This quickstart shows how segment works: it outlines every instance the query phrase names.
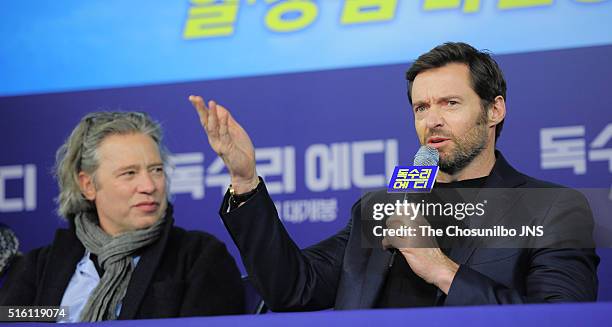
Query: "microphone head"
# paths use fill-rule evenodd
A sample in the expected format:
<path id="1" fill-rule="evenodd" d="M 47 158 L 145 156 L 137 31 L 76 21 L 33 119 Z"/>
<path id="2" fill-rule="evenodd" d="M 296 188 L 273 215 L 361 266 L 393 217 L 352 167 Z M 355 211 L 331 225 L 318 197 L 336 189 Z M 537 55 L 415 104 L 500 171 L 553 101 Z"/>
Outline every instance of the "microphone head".
<path id="1" fill-rule="evenodd" d="M 19 246 L 19 242 L 17 238 L 13 232 L 9 228 L 4 226 L 0 223 L 0 277 L 2 274 L 4 269 L 10 262 L 13 257 L 17 254 Z"/>
<path id="2" fill-rule="evenodd" d="M 423 145 L 417 152 L 414 157 L 413 166 L 437 166 L 439 161 L 439 153 L 437 149 L 427 146 Z"/>

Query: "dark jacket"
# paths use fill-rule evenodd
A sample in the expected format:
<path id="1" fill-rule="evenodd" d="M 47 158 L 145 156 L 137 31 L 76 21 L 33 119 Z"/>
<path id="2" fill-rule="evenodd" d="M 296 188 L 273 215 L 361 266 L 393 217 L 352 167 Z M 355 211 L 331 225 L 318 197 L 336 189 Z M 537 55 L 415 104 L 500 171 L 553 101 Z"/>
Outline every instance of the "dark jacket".
<path id="1" fill-rule="evenodd" d="M 244 313 L 244 292 L 239 271 L 234 260 L 228 252 L 224 244 L 208 233 L 197 231 L 186 231 L 173 225 L 172 211 L 169 207 L 164 228 L 159 240 L 142 250 L 140 260 L 130 280 L 118 319 L 138 319 L 235 314 Z M 66 289 L 79 261 L 83 257 L 85 249 L 77 238 L 74 228 L 57 230 L 53 243 L 49 246 L 31 251 L 12 269 L 5 283 L 0 305 L 26 305 L 59 306 Z"/>
<path id="2" fill-rule="evenodd" d="M 372 308 L 381 292 L 389 267 L 391 252 L 376 248 L 364 248 L 361 242 L 362 206 L 380 194 L 370 193 L 363 197 L 353 206 L 350 219 L 346 227 L 331 237 L 303 250 L 299 249 L 285 230 L 264 185 L 260 183 L 257 193 L 240 207 L 227 213 L 227 193 L 220 212 L 225 225 L 239 249 L 250 279 L 270 308 L 276 311 L 299 311 L 331 308 L 342 309 L 355 309 Z M 598 283 L 596 273 L 599 259 L 592 248 L 493 248 L 480 248 L 476 245 L 450 249 L 449 257 L 460 265 L 447 296 L 438 290 L 436 305 L 471 305 L 539 302 L 596 301 Z M 592 215 L 587 202 L 579 192 L 540 181 L 524 175 L 512 168 L 499 152 L 494 167 L 483 188 L 502 188 L 490 210 L 483 225 L 507 221 L 514 217 L 527 217 L 529 222 L 543 225 L 550 235 L 562 235 L 556 228 L 567 229 L 578 222 L 584 243 L 592 245 Z M 526 196 L 526 191 L 547 187 L 553 191 L 548 196 L 537 198 Z"/>

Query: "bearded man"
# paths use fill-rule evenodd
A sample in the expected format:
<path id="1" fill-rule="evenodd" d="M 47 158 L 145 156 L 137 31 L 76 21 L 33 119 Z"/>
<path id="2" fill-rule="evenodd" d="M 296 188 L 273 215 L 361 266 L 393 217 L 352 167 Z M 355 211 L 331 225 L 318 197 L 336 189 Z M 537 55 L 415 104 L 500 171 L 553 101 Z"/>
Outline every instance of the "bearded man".
<path id="1" fill-rule="evenodd" d="M 381 307 L 398 307 L 503 304 L 539 302 L 590 301 L 596 300 L 598 282 L 596 272 L 599 259 L 592 247 L 592 215 L 586 199 L 576 191 L 534 179 L 515 170 L 496 148 L 506 114 L 506 84 L 502 72 L 490 55 L 464 43 L 445 43 L 420 56 L 407 72 L 408 96 L 413 109 L 415 129 L 421 145 L 436 149 L 439 154 L 439 169 L 435 189 L 501 189 L 484 222 L 474 219 L 464 222 L 469 226 L 496 222 L 517 223 L 524 220 L 543 226 L 547 236 L 561 240 L 525 247 L 505 243 L 483 247 L 473 243 L 453 248 L 437 246 L 435 240 L 425 247 L 403 243 L 398 238 L 384 239 L 385 246 L 399 249 L 393 253 L 382 248 L 362 248 L 363 209 L 375 199 L 385 195 L 385 191 L 369 193 L 357 201 L 351 212 L 351 218 L 345 228 L 329 238 L 305 249 L 299 249 L 284 229 L 262 179 L 258 178 L 252 141 L 224 107 L 211 101 L 206 105 L 200 96 L 191 96 L 190 100 L 198 112 L 210 144 L 228 167 L 232 183 L 223 201 L 220 214 L 240 252 L 251 280 L 271 309 L 277 311 L 300 311 L 328 309 L 359 309 Z M 563 240 L 577 223 L 574 236 L 584 241 L 574 248 Z M 528 196 L 528 190 L 553 189 L 533 196 Z"/>

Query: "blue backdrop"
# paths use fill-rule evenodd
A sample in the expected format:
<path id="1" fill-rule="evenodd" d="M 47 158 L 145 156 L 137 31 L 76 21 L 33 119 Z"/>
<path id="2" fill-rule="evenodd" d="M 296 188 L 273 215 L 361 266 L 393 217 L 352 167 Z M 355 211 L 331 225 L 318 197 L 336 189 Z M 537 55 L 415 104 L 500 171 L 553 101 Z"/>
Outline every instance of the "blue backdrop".
<path id="1" fill-rule="evenodd" d="M 226 242 L 239 263 L 239 256 L 217 214 L 228 180 L 220 161 L 210 149 L 196 115 L 186 97 L 196 93 L 224 104 L 251 135 L 257 149 L 259 174 L 264 175 L 287 229 L 299 245 L 306 246 L 333 234 L 346 224 L 350 208 L 365 188 L 384 187 L 393 165 L 410 163 L 418 145 L 406 93 L 405 73 L 411 58 L 445 40 L 469 41 L 502 54 L 495 55 L 508 81 L 507 117 L 498 147 L 518 170 L 535 177 L 582 189 L 603 191 L 606 196 L 595 205 L 598 238 L 611 233 L 609 217 L 612 198 L 612 116 L 609 98 L 612 81 L 612 36 L 610 32 L 611 3 L 543 2 L 538 7 L 509 10 L 484 5 L 470 15 L 470 7 L 408 8 L 405 2 L 373 1 L 395 4 L 394 16 L 355 25 L 341 23 L 343 6 L 318 3 L 317 18 L 290 32 L 273 31 L 287 22 L 264 24 L 249 21 L 266 17 L 265 1 L 243 1 L 230 36 L 187 38 L 185 30 L 193 4 L 188 1 L 166 13 L 168 21 L 164 21 L 163 3 L 152 1 L 145 12 L 159 21 L 146 30 L 131 26 L 144 18 L 128 8 L 116 14 L 108 8 L 72 3 L 65 12 L 52 8 L 32 10 L 32 26 L 25 23 L 22 5 L 11 4 L 0 25 L 1 34 L 11 36 L 0 47 L 0 142 L 0 220 L 14 229 L 21 240 L 23 252 L 50 243 L 55 230 L 65 224 L 54 212 L 57 187 L 51 175 L 55 151 L 84 114 L 100 110 L 145 110 L 164 125 L 167 146 L 174 153 L 173 192 L 177 224 L 185 228 L 207 230 Z M 604 277 L 612 275 L 612 252 L 602 249 L 600 300 L 612 300 L 612 283 Z M 413 21 L 435 23 L 438 27 L 417 37 L 404 32 Z M 505 16 L 522 16 L 533 33 L 518 28 Z M 559 23 L 575 16 L 586 22 L 575 26 Z M 53 37 L 41 39 L 41 47 L 31 45 L 44 34 L 46 25 Z M 557 29 L 552 30 L 536 18 L 546 16 Z M 347 28 L 353 28 L 351 43 L 342 38 Z M 504 29 L 487 25 L 496 20 L 504 22 Z M 439 25 L 448 17 L 448 35 Z M 135 18 L 121 24 L 127 11 Z M 257 45 L 247 40 L 250 34 L 257 36 Z M 377 48 L 364 56 L 359 52 L 372 47 Z M 106 33 L 96 30 L 111 22 Z M 72 31 L 67 40 L 57 33 Z M 174 45 L 167 33 L 175 33 Z M 464 26 L 461 34 L 454 26 Z M 87 24 L 87 17 L 98 17 Z M 493 38 L 494 32 L 506 37 Z"/>

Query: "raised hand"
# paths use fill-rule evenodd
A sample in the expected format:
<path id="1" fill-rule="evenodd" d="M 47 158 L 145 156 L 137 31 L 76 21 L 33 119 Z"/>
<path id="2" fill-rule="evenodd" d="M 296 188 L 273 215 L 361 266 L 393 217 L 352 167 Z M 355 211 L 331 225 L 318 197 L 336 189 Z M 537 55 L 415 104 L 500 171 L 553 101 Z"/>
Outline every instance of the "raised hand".
<path id="1" fill-rule="evenodd" d="M 202 97 L 192 95 L 188 98 L 197 111 L 202 125 L 208 137 L 209 143 L 214 151 L 221 157 L 229 171 L 232 185 L 238 194 L 247 192 L 256 187 L 258 183 L 254 147 L 250 138 L 244 129 L 235 120 L 227 109 L 213 101 L 209 101 L 207 108 Z"/>

